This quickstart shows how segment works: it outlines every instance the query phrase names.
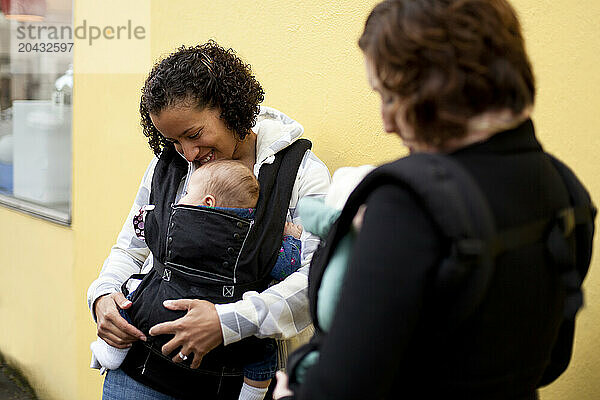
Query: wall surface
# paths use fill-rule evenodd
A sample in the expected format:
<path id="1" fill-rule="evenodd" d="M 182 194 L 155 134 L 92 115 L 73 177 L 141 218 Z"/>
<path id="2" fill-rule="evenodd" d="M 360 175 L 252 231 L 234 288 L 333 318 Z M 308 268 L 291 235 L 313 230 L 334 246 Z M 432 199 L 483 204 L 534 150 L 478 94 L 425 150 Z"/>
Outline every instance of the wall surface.
<path id="1" fill-rule="evenodd" d="M 78 57 L 75 53 L 73 223 L 71 229 L 59 227 L 0 208 L 0 282 L 4 283 L 0 298 L 0 349 L 31 378 L 42 399 L 81 400 L 100 398 L 102 377 L 89 367 L 89 344 L 95 337 L 95 329 L 85 302 L 85 290 L 96 276 L 129 210 L 144 169 L 152 156 L 138 125 L 139 90 L 146 74 L 77 74 Z M 251 65 L 266 92 L 265 104 L 278 108 L 304 124 L 306 136 L 312 139 L 315 153 L 334 171 L 341 166 L 385 162 L 406 154 L 396 137 L 382 133 L 378 100 L 366 85 L 362 56 L 355 42 L 375 1 L 249 1 L 151 1 L 151 59 L 158 59 L 182 44 L 191 45 L 213 39 L 234 50 Z M 539 137 L 547 149 L 569 163 L 587 185 L 596 201 L 600 198 L 599 160 L 600 142 L 596 135 L 600 125 L 600 75 L 595 71 L 600 63 L 600 2 L 595 0 L 569 1 L 515 0 L 514 4 L 521 17 L 538 84 L 538 95 L 534 117 Z M 600 391 L 600 262 L 596 256 L 586 283 L 587 306 L 579 315 L 573 365 L 557 382 L 542 391 L 542 400 L 596 399 Z M 89 0 L 74 0 L 76 13 Z M 28 285 L 8 284 L 4 282 L 28 282 Z"/>
<path id="2" fill-rule="evenodd" d="M 18 367 L 31 382 L 41 399 L 76 399 L 75 378 L 76 349 L 73 345 L 76 331 L 75 310 L 77 303 L 82 300 L 73 297 L 73 232 L 69 229 L 12 211 L 0 208 L 0 280 L 2 287 L 0 291 L 0 349 L 9 362 Z"/>

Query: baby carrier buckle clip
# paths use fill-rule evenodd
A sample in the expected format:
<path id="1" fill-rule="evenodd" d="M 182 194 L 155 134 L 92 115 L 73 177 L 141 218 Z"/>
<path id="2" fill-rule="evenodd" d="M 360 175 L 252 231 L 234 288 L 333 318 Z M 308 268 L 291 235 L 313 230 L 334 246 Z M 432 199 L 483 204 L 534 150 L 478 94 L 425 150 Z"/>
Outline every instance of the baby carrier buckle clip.
<path id="1" fill-rule="evenodd" d="M 234 293 L 234 286 L 223 286 L 223 297 L 233 297 Z"/>
<path id="2" fill-rule="evenodd" d="M 170 281 L 171 279 L 171 270 L 166 268 L 165 268 L 163 272 L 162 279 L 166 281 Z"/>

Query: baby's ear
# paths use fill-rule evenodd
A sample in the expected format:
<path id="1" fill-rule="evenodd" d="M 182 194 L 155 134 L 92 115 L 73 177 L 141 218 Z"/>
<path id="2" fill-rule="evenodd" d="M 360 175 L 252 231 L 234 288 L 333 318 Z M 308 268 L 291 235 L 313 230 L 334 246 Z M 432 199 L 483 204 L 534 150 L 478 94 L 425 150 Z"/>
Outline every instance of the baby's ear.
<path id="1" fill-rule="evenodd" d="M 210 195 L 206 195 L 202 200 L 201 204 L 205 206 L 211 207 L 215 207 L 216 205 L 216 200 L 214 196 L 209 194 Z"/>

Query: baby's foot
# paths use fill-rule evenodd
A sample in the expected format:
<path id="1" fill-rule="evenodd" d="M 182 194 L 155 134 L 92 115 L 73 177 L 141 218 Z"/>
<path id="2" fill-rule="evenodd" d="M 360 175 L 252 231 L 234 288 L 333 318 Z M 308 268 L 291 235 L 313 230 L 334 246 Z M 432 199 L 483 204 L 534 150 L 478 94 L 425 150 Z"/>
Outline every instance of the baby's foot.
<path id="1" fill-rule="evenodd" d="M 126 356 L 130 348 L 120 349 L 109 345 L 103 340 L 99 338 L 96 341 L 91 343 L 90 347 L 94 355 L 102 367 L 103 367 L 109 370 L 114 370 L 119 368 Z"/>

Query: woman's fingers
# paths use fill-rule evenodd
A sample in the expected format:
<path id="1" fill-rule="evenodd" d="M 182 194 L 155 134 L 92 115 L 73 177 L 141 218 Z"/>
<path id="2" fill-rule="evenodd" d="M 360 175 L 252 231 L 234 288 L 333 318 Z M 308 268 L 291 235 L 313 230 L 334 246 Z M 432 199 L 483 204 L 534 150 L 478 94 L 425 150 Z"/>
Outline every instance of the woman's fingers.
<path id="1" fill-rule="evenodd" d="M 141 338 L 134 333 L 137 331 L 145 341 L 145 336 L 134 327 L 130 325 L 120 316 L 116 316 L 115 319 L 120 318 L 123 323 L 117 322 L 112 318 L 106 318 L 98 323 L 98 336 L 108 342 L 110 340 L 119 345 L 115 347 L 123 348 L 135 341 L 139 340 Z"/>
<path id="2" fill-rule="evenodd" d="M 180 350 L 172 359 L 173 362 L 176 363 L 182 362 L 193 358 L 193 354 L 190 350 L 182 348 Z"/>
<path id="3" fill-rule="evenodd" d="M 175 327 L 175 323 L 180 320 L 174 320 L 176 321 L 171 321 L 160 323 L 154 326 L 149 330 L 149 334 L 152 336 L 156 336 L 166 334 L 174 334 L 178 331 Z"/>
<path id="4" fill-rule="evenodd" d="M 190 366 L 193 369 L 195 369 L 199 367 L 201 363 L 203 356 L 204 355 L 196 355 L 195 353 L 191 353 L 194 357 Z"/>
<path id="5" fill-rule="evenodd" d="M 145 335 L 138 329 L 134 326 L 129 323 L 117 312 L 117 313 L 112 320 L 114 325 L 119 331 L 123 333 L 125 337 L 129 338 L 133 338 L 135 340 L 139 340 L 146 341 L 147 339 Z"/>
<path id="6" fill-rule="evenodd" d="M 181 336 L 176 334 L 171 340 L 164 345 L 162 346 L 161 350 L 164 355 L 168 355 L 170 354 L 177 349 L 183 347 L 185 343 L 181 340 Z M 184 353 L 185 356 L 188 353 Z"/>
<path id="7" fill-rule="evenodd" d="M 167 300 L 163 302 L 163 306 L 168 309 L 173 310 L 189 310 L 193 303 L 193 300 L 187 299 L 180 299 L 176 300 Z"/>
<path id="8" fill-rule="evenodd" d="M 191 360 L 191 364 L 190 367 L 193 369 L 197 368 L 200 366 L 203 356 L 204 355 L 198 355 L 190 349 L 184 348 L 182 347 L 177 354 L 173 356 L 172 361 L 176 363 L 182 362 L 187 360 Z M 163 350 L 163 355 L 165 352 Z"/>
<path id="9" fill-rule="evenodd" d="M 110 295 L 113 299 L 116 305 L 122 309 L 125 309 L 130 307 L 132 303 L 121 293 L 120 292 L 116 292 Z"/>
<path id="10" fill-rule="evenodd" d="M 162 347 L 162 354 L 168 355 L 177 350 L 184 349 L 190 354 L 184 352 L 181 354 L 189 356 L 193 353 L 194 358 L 191 367 L 196 369 L 200 364 L 201 360 L 204 355 L 223 342 L 220 321 L 214 305 L 208 301 L 184 299 L 181 300 L 172 300 L 163 302 L 165 307 L 172 310 L 187 310 L 186 315 L 174 321 L 158 324 L 150 329 L 150 334 L 153 336 L 164 334 L 171 334 L 175 336 Z"/>
<path id="11" fill-rule="evenodd" d="M 127 341 L 116 335 L 111 332 L 104 332 L 102 336 L 99 335 L 106 343 L 113 347 L 119 348 L 121 349 L 130 347 L 133 341 Z"/>
<path id="12" fill-rule="evenodd" d="M 149 331 L 151 336 L 155 336 L 165 334 L 176 334 L 181 328 L 175 326 L 178 321 L 181 321 L 181 318 L 174 321 L 171 321 L 160 323 L 152 327 Z M 178 300 L 167 300 L 163 302 L 163 306 L 168 309 L 173 310 L 189 310 L 192 300 L 186 299 L 180 299 Z"/>
<path id="13" fill-rule="evenodd" d="M 97 327 L 98 336 L 108 342 L 109 340 L 120 348 L 126 347 L 133 342 L 137 340 L 146 340 L 145 335 L 132 325 L 127 322 L 119 313 L 119 303 L 128 309 L 132 303 L 124 297 L 121 293 L 113 293 L 97 300 L 96 305 Z"/>

